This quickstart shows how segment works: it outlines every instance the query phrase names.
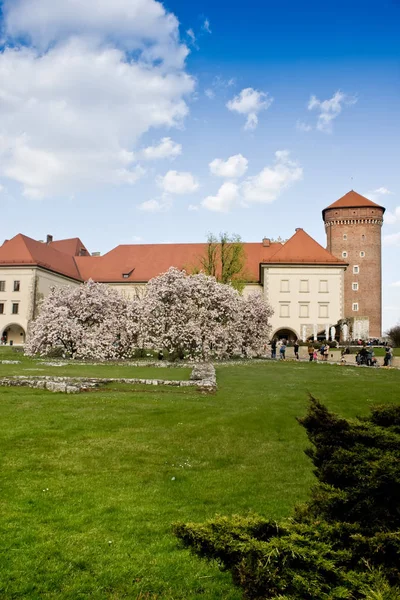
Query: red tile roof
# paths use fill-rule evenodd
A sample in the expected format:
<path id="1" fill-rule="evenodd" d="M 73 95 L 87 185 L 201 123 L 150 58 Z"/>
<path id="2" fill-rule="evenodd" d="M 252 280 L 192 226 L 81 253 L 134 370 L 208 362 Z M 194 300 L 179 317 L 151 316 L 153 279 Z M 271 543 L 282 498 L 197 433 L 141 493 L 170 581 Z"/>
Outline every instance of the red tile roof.
<path id="1" fill-rule="evenodd" d="M 0 265 L 15 266 L 36 265 L 79 281 L 85 281 L 89 279 L 100 282 L 146 282 L 173 266 L 190 270 L 201 267 L 201 259 L 205 254 L 207 244 L 169 244 L 121 245 L 102 256 L 79 255 L 82 248 L 87 251 L 79 238 L 75 238 L 47 243 L 39 242 L 20 233 L 12 239 L 6 242 L 0 248 Z M 300 228 L 286 243 L 272 242 L 268 246 L 261 243 L 243 243 L 246 256 L 246 278 L 248 282 L 258 282 L 260 278 L 260 264 L 278 264 L 347 265 L 332 255 Z"/>
<path id="2" fill-rule="evenodd" d="M 282 264 L 334 265 L 344 266 L 348 264 L 333 255 L 319 244 L 300 227 L 295 233 L 285 244 L 280 246 L 270 258 L 267 262 L 271 264 L 277 263 Z"/>
<path id="3" fill-rule="evenodd" d="M 326 210 L 334 208 L 347 208 L 370 207 L 375 207 L 383 209 L 385 212 L 385 208 L 379 205 L 365 197 L 352 190 L 351 190 L 342 197 L 327 207 L 322 211 L 323 219 Z"/>
<path id="4" fill-rule="evenodd" d="M 82 253 L 89 255 L 89 253 L 86 248 L 82 242 L 79 238 L 72 238 L 63 240 L 49 242 L 49 246 L 61 252 L 63 252 L 72 256 L 78 256 Z"/>
<path id="5" fill-rule="evenodd" d="M 81 279 L 74 257 L 64 252 L 61 252 L 48 244 L 37 241 L 22 234 L 18 234 L 13 238 L 5 242 L 0 248 L 0 266 L 29 266 L 36 265 L 77 280 Z"/>
<path id="6" fill-rule="evenodd" d="M 200 268 L 201 264 L 200 260 L 205 254 L 207 243 L 192 243 L 190 244 L 160 244 L 138 245 L 120 245 L 101 257 L 77 257 L 76 261 L 84 281 L 90 278 L 96 281 L 109 282 L 145 282 L 165 271 L 172 266 L 190 271 L 194 268 Z M 275 252 L 277 247 L 281 247 L 281 243 L 272 243 L 268 248 L 261 243 L 244 243 L 247 260 L 246 269 L 249 281 L 259 281 L 259 267 L 260 263 L 268 260 L 271 255 Z M 123 274 L 127 274 L 129 276 L 124 279 Z"/>

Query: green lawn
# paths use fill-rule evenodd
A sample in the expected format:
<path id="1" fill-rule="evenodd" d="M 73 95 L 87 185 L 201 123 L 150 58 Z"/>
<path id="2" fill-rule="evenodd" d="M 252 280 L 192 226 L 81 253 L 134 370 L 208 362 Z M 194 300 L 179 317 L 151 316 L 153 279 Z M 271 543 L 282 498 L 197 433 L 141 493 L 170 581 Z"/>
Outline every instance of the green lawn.
<path id="1" fill-rule="evenodd" d="M 203 395 L 193 389 L 140 387 L 135 390 L 106 390 L 71 396 L 21 388 L 0 388 L 0 459 L 1 463 L 0 524 L 0 599 L 128 599 L 145 600 L 174 599 L 240 600 L 240 593 L 233 587 L 227 574 L 179 549 L 170 529 L 172 521 L 200 521 L 221 514 L 257 512 L 279 519 L 291 513 L 294 503 L 306 500 L 313 478 L 311 466 L 303 451 L 307 444 L 305 433 L 294 418 L 305 413 L 308 391 L 346 417 L 365 414 L 373 403 L 399 402 L 400 371 L 315 364 L 280 362 L 218 367 L 217 372 L 219 391 L 214 395 Z"/>

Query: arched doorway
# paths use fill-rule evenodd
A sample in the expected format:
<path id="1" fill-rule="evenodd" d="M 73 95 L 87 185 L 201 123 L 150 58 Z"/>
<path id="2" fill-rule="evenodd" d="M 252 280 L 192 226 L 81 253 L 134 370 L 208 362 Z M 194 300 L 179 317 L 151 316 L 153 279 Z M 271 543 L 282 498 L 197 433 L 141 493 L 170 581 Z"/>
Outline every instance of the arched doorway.
<path id="1" fill-rule="evenodd" d="M 8 345 L 23 345 L 25 342 L 25 335 L 26 337 L 25 330 L 18 324 L 13 323 L 6 326 L 1 333 L 1 343 Z"/>
<path id="2" fill-rule="evenodd" d="M 276 330 L 271 339 L 276 338 L 279 340 L 281 339 L 285 339 L 290 342 L 294 342 L 296 339 L 300 339 L 298 335 L 293 329 L 287 328 L 283 328 Z"/>

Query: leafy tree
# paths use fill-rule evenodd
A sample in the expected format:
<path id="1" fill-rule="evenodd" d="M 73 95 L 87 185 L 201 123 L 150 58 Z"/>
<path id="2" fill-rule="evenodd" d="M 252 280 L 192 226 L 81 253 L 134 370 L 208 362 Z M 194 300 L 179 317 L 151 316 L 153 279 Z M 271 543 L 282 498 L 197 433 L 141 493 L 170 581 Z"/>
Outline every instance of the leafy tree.
<path id="1" fill-rule="evenodd" d="M 400 347 L 400 325 L 396 325 L 387 331 L 386 334 L 390 339 L 394 347 Z"/>
<path id="2" fill-rule="evenodd" d="M 174 529 L 181 541 L 201 557 L 216 560 L 223 569 L 230 570 L 234 583 L 243 589 L 244 598 L 258 600 L 272 598 L 283 600 L 334 600 L 338 599 L 399 600 L 400 562 L 400 406 L 376 407 L 369 417 L 350 421 L 334 415 L 312 397 L 307 415 L 298 421 L 304 426 L 313 445 L 306 453 L 313 461 L 318 482 L 312 491 L 309 503 L 296 509 L 293 518 L 280 523 L 260 517 L 218 517 L 204 524 L 177 524 Z"/>
<path id="3" fill-rule="evenodd" d="M 205 274 L 213 276 L 221 283 L 230 284 L 240 291 L 243 289 L 246 279 L 245 267 L 246 263 L 246 256 L 243 243 L 239 235 L 235 234 L 230 235 L 226 232 L 221 232 L 218 237 L 210 233 L 207 239 L 207 248 L 204 256 L 200 257 L 200 261 L 201 267 Z"/>

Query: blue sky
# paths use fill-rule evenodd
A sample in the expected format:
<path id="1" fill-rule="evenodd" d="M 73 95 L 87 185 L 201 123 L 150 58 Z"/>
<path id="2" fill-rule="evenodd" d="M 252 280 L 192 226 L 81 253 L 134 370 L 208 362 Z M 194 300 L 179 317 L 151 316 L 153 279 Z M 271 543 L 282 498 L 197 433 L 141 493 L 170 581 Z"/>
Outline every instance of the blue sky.
<path id="1" fill-rule="evenodd" d="M 330 4 L 248 0 L 245 5 L 224 0 L 196 2 L 172 0 L 162 5 L 154 0 L 64 0 L 5 0 L 2 4 L 2 51 L 0 55 L 0 197 L 3 208 L 3 238 L 22 232 L 40 240 L 49 232 L 58 238 L 80 236 L 91 251 L 105 252 L 119 243 L 139 243 L 203 241 L 209 231 L 238 232 L 245 241 L 259 241 L 263 236 L 287 238 L 301 226 L 322 244 L 326 242 L 320 211 L 352 188 L 388 208 L 383 234 L 383 281 L 384 329 L 400 320 L 400 251 L 399 112 L 400 85 L 398 28 L 400 13 L 399 2 L 338 2 Z"/>

